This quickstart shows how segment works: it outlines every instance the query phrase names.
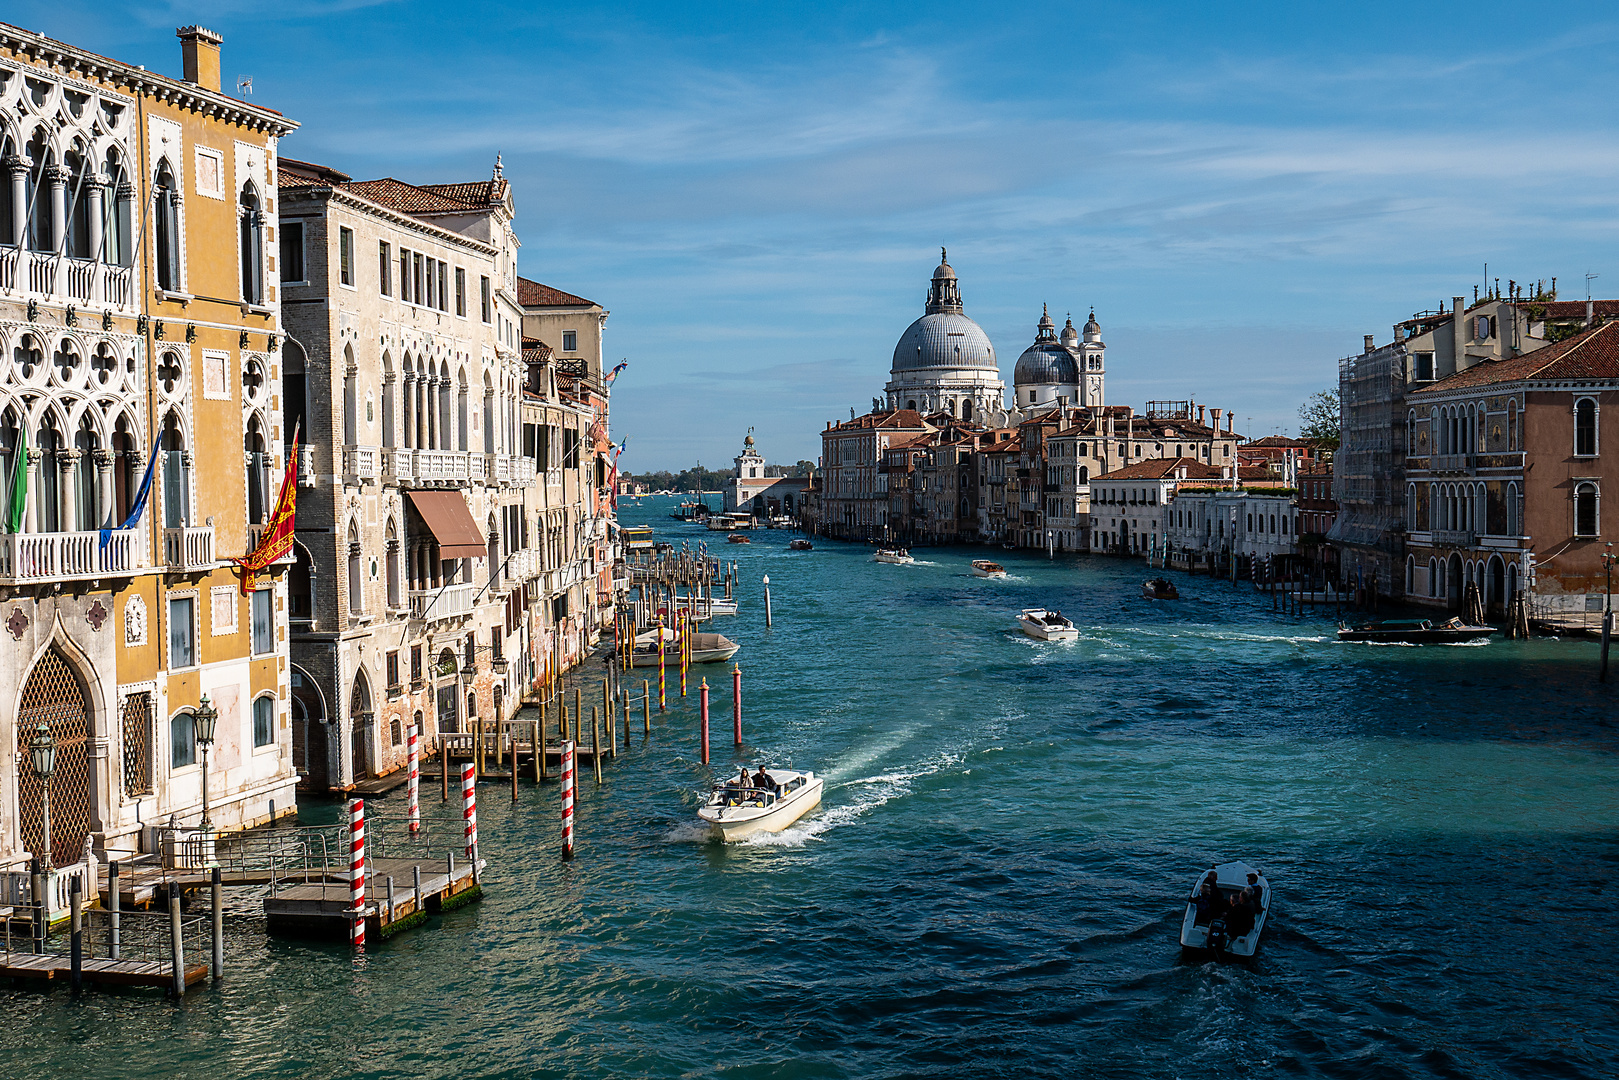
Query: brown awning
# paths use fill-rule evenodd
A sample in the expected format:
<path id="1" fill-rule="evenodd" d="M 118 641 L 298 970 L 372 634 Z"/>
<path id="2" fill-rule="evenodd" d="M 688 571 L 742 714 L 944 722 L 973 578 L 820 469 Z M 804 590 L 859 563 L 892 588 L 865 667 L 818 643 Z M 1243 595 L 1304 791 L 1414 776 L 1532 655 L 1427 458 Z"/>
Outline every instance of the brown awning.
<path id="1" fill-rule="evenodd" d="M 428 490 L 407 492 L 410 500 L 440 545 L 440 558 L 447 559 L 484 557 L 487 553 L 483 537 L 468 508 L 463 496 L 457 491 Z"/>

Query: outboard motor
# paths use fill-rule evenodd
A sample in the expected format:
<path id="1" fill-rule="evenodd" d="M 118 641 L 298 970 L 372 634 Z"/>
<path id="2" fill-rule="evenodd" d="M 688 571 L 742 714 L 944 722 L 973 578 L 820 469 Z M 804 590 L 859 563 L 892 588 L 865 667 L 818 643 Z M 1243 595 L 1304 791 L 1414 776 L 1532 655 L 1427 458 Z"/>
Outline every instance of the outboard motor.
<path id="1" fill-rule="evenodd" d="M 1228 943 L 1228 939 L 1225 918 L 1221 916 L 1211 921 L 1207 932 L 1206 947 L 1211 950 L 1218 951 L 1223 951 Z"/>

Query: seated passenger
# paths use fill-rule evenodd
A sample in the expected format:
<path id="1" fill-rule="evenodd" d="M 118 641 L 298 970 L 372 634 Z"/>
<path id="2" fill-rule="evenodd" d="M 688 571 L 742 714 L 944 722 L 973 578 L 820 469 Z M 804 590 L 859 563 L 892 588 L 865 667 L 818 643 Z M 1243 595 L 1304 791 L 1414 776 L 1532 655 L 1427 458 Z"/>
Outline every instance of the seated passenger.
<path id="1" fill-rule="evenodd" d="M 1251 897 L 1253 906 L 1256 913 L 1263 911 L 1265 907 L 1264 900 L 1264 887 L 1259 881 L 1259 875 L 1255 873 L 1250 873 L 1247 878 L 1248 882 L 1247 890 Z"/>
<path id="2" fill-rule="evenodd" d="M 1217 888 L 1217 877 L 1211 870 L 1202 882 L 1198 892 L 1193 898 L 1192 902 L 1195 908 L 1194 925 L 1207 925 L 1215 915 L 1220 904 L 1220 895 Z"/>
<path id="3" fill-rule="evenodd" d="M 758 772 L 754 777 L 754 785 L 760 789 L 766 791 L 770 791 L 774 790 L 774 784 L 762 765 Z"/>
<path id="4" fill-rule="evenodd" d="M 1249 894 L 1244 891 L 1233 895 L 1226 917 L 1227 934 L 1232 939 L 1241 938 L 1251 932 L 1255 924 L 1256 916 Z"/>

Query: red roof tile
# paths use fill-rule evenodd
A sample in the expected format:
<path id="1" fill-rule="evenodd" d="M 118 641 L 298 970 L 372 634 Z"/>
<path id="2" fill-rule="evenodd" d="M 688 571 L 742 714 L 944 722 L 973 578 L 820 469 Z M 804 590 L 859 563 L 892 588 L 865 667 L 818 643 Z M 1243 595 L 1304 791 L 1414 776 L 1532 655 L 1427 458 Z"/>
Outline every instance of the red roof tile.
<path id="1" fill-rule="evenodd" d="M 1619 379 L 1619 323 L 1609 322 L 1583 331 L 1569 338 L 1520 357 L 1486 361 L 1413 392 L 1411 396 L 1439 393 L 1531 379 L 1544 380 Z"/>
<path id="2" fill-rule="evenodd" d="M 593 301 L 560 290 L 519 276 L 518 281 L 518 298 L 520 306 L 527 307 L 595 306 Z"/>
<path id="3" fill-rule="evenodd" d="M 1092 482 L 1118 480 L 1159 480 L 1172 478 L 1178 469 L 1185 468 L 1187 480 L 1221 479 L 1223 475 L 1221 469 L 1192 458 L 1176 457 L 1144 460 L 1097 477 Z"/>
<path id="4" fill-rule="evenodd" d="M 473 210 L 479 208 L 474 204 L 392 178 L 383 178 L 375 180 L 353 182 L 343 185 L 347 190 L 385 206 L 411 214 Z"/>

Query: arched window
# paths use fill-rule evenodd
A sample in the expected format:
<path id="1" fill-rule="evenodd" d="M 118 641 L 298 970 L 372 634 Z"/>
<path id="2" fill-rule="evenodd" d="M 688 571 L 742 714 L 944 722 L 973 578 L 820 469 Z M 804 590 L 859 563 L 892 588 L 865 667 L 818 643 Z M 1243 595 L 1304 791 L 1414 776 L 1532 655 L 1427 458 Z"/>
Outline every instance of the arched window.
<path id="1" fill-rule="evenodd" d="M 1438 594 L 1439 578 L 1439 574 L 1437 560 L 1431 556 L 1428 567 L 1428 598 L 1437 598 Z"/>
<path id="2" fill-rule="evenodd" d="M 165 291 L 178 292 L 182 290 L 180 222 L 181 193 L 169 162 L 165 159 L 159 162 L 153 187 L 157 286 Z"/>
<path id="3" fill-rule="evenodd" d="M 385 352 L 382 359 L 383 381 L 381 408 L 381 422 L 382 426 L 381 439 L 383 448 L 390 449 L 396 446 L 394 403 L 397 387 L 391 357 Z"/>
<path id="4" fill-rule="evenodd" d="M 354 445 L 358 443 L 357 390 L 357 367 L 351 345 L 346 345 L 344 351 L 343 416 L 344 445 Z"/>
<path id="5" fill-rule="evenodd" d="M 1520 513 L 1518 487 L 1517 482 L 1509 482 L 1506 489 L 1506 525 L 1507 535 L 1515 537 L 1520 535 L 1519 518 Z"/>
<path id="6" fill-rule="evenodd" d="M 103 228 L 100 258 L 108 264 L 120 266 L 130 266 L 133 253 L 133 219 L 132 208 L 134 189 L 121 156 L 116 149 L 109 149 L 103 167 L 106 183 L 103 198 L 105 224 Z"/>
<path id="7" fill-rule="evenodd" d="M 171 770 L 176 770 L 197 764 L 194 720 L 192 712 L 188 709 L 175 714 L 170 721 Z"/>
<path id="8" fill-rule="evenodd" d="M 961 407 L 961 419 L 965 421 L 969 421 L 972 419 L 973 407 L 971 400 L 963 400 Z"/>
<path id="9" fill-rule="evenodd" d="M 1406 574 L 1405 591 L 1407 595 L 1415 595 L 1416 589 L 1415 578 L 1416 566 L 1414 554 L 1408 557 L 1406 568 Z"/>
<path id="10" fill-rule="evenodd" d="M 1584 481 L 1576 485 L 1574 495 L 1575 536 L 1583 538 L 1595 537 L 1599 535 L 1599 490 L 1596 482 Z"/>
<path id="11" fill-rule="evenodd" d="M 461 451 L 469 451 L 469 392 L 465 369 L 461 368 L 458 373 L 457 424 L 457 449 Z"/>
<path id="12" fill-rule="evenodd" d="M 257 748 L 271 745 L 275 740 L 275 696 L 266 694 L 254 699 L 252 711 L 252 729 L 253 747 Z"/>
<path id="13" fill-rule="evenodd" d="M 1597 404 L 1592 398 L 1580 398 L 1575 405 L 1575 455 L 1588 457 L 1597 455 L 1598 451 Z"/>
<path id="14" fill-rule="evenodd" d="M 250 417 L 244 439 L 244 456 L 247 475 L 247 509 L 249 526 L 268 522 L 272 507 L 270 468 L 270 458 L 261 419 L 255 414 Z"/>
<path id="15" fill-rule="evenodd" d="M 410 356 L 407 354 L 402 361 L 402 445 L 407 448 L 416 447 L 414 394 L 416 387 L 416 380 Z"/>
<path id="16" fill-rule="evenodd" d="M 441 363 L 438 383 L 439 439 L 436 449 L 453 449 L 451 391 L 452 383 L 447 363 Z"/>
<path id="17" fill-rule="evenodd" d="M 184 528 L 189 523 L 189 479 L 190 457 L 185 448 L 185 441 L 176 415 L 171 411 L 165 418 L 161 436 L 163 452 L 163 488 L 164 520 L 166 528 Z"/>
<path id="18" fill-rule="evenodd" d="M 364 610 L 363 553 L 356 525 L 351 523 L 348 534 L 348 552 L 347 567 L 348 589 L 348 607 L 351 615 L 362 615 Z"/>
<path id="19" fill-rule="evenodd" d="M 398 609 L 404 606 L 402 587 L 402 546 L 398 537 L 395 522 L 390 519 L 387 525 L 386 544 L 387 602 L 389 608 Z"/>
<path id="20" fill-rule="evenodd" d="M 403 735 L 402 724 L 398 714 L 394 714 L 391 718 L 390 723 L 390 728 L 391 746 L 398 747 L 403 744 Z"/>
<path id="21" fill-rule="evenodd" d="M 263 266 L 263 247 L 264 217 L 258 195 L 250 182 L 243 187 L 239 201 L 241 277 L 241 293 L 243 300 L 250 304 L 262 304 L 264 297 Z"/>
<path id="22" fill-rule="evenodd" d="M 1510 453 L 1519 450 L 1517 429 L 1518 415 L 1517 404 L 1515 400 L 1509 400 L 1507 407 L 1507 438 L 1508 444 L 1507 448 Z"/>
<path id="23" fill-rule="evenodd" d="M 1081 465 L 1078 470 L 1078 484 L 1089 484 L 1089 477 L 1088 466 Z"/>
<path id="24" fill-rule="evenodd" d="M 1409 410 L 1407 422 L 1407 454 L 1416 454 L 1416 419 L 1414 410 Z"/>
<path id="25" fill-rule="evenodd" d="M 484 379 L 483 402 L 483 429 L 484 453 L 490 455 L 495 454 L 495 397 L 492 382 L 489 375 L 485 372 Z"/>
<path id="26" fill-rule="evenodd" d="M 38 130 L 29 145 L 27 157 L 33 166 L 26 175 L 23 204 L 29 214 L 29 247 L 38 252 L 53 252 L 56 248 L 52 218 L 53 193 L 50 189 L 60 182 L 48 179 L 56 163 L 45 137 L 45 132 Z"/>
<path id="27" fill-rule="evenodd" d="M 1408 485 L 1406 513 L 1407 526 L 1410 531 L 1419 531 L 1417 516 L 1417 493 L 1415 484 Z"/>

